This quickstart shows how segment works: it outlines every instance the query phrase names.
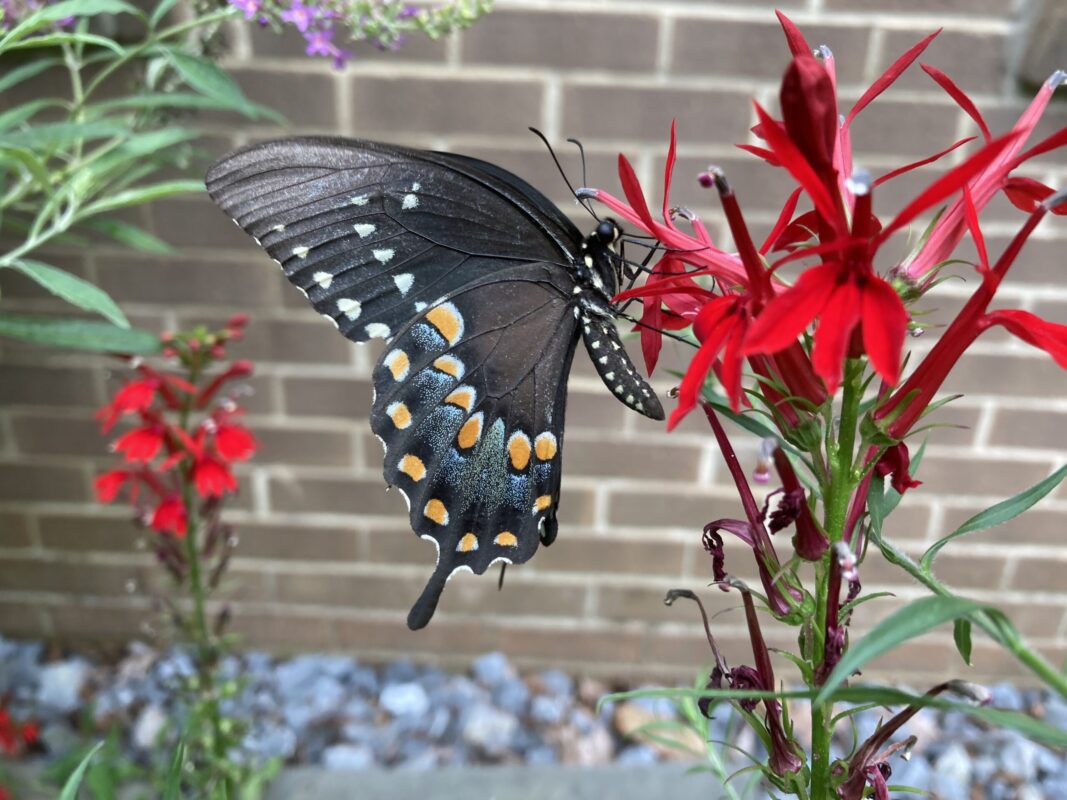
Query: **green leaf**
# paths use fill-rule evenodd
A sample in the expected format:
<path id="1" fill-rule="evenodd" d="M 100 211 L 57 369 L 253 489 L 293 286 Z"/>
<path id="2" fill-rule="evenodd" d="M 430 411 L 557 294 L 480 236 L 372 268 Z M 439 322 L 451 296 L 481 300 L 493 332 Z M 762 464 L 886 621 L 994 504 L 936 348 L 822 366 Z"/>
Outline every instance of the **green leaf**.
<path id="1" fill-rule="evenodd" d="M 91 283 L 66 271 L 44 263 L 28 259 L 21 259 L 12 263 L 11 268 L 16 269 L 31 278 L 48 291 L 78 307 L 101 315 L 118 327 L 129 328 L 129 323 L 125 316 L 108 294 Z"/>
<path id="2" fill-rule="evenodd" d="M 222 101 L 235 108 L 245 104 L 247 100 L 236 82 L 212 61 L 167 48 L 166 54 L 170 62 L 187 85 L 204 95 Z"/>
<path id="3" fill-rule="evenodd" d="M 0 153 L 18 162 L 32 175 L 39 189 L 47 193 L 51 191 L 51 175 L 45 165 L 31 150 L 24 148 L 13 148 L 0 146 Z"/>
<path id="4" fill-rule="evenodd" d="M 59 104 L 53 99 L 37 99 L 17 106 L 0 114 L 0 132 L 16 127 L 47 107 Z M 5 140 L 0 139 L 0 144 Z"/>
<path id="5" fill-rule="evenodd" d="M 121 57 L 125 52 L 122 47 L 113 40 L 103 36 L 81 32 L 67 32 L 57 31 L 57 32 L 31 37 L 10 45 L 6 49 L 11 51 L 45 47 L 54 47 L 58 45 L 79 43 L 103 47 L 109 49 Z"/>
<path id="6" fill-rule="evenodd" d="M 29 62 L 9 71 L 0 78 L 0 93 L 24 81 L 36 76 L 51 67 L 61 64 L 62 60 L 58 58 L 38 57 Z"/>
<path id="7" fill-rule="evenodd" d="M 174 180 L 134 188 L 104 197 L 83 209 L 83 215 L 96 214 L 128 206 L 141 204 L 176 195 L 203 191 L 203 185 L 201 181 L 187 180 Z"/>
<path id="8" fill-rule="evenodd" d="M 76 800 L 83 779 L 92 759 L 103 746 L 105 742 L 101 741 L 92 748 L 70 776 L 64 785 L 60 794 L 58 800 Z"/>
<path id="9" fill-rule="evenodd" d="M 60 145 L 81 140 L 95 139 L 123 135 L 128 131 L 127 123 L 115 120 L 108 121 L 47 123 L 33 126 L 30 130 L 7 134 L 0 140 L 0 145 L 9 146 L 27 146 L 35 148 L 51 145 Z"/>
<path id="10" fill-rule="evenodd" d="M 1034 505 L 1055 489 L 1067 476 L 1067 466 L 1063 466 L 1037 484 L 1010 498 L 988 508 L 969 519 L 953 532 L 934 543 L 923 555 L 920 561 L 920 566 L 925 572 L 932 568 L 933 562 L 939 551 L 952 540 L 966 534 L 990 528 L 1015 518 Z"/>
<path id="11" fill-rule="evenodd" d="M 185 740 L 179 741 L 166 778 L 165 791 L 163 800 L 181 800 L 181 789 L 182 771 L 185 761 Z"/>
<path id="12" fill-rule="evenodd" d="M 903 643 L 931 630 L 945 622 L 965 617 L 970 614 L 988 609 L 987 605 L 964 598 L 933 596 L 915 601 L 900 609 L 877 625 L 863 638 L 850 646 L 838 663 L 815 699 L 816 704 L 825 702 L 850 675 L 870 660 L 889 651 Z"/>
<path id="13" fill-rule="evenodd" d="M 95 109 L 99 111 L 122 110 L 135 109 L 180 108 L 207 109 L 230 108 L 231 102 L 216 97 L 188 92 L 175 92 L 173 93 L 154 93 L 135 95 L 102 102 L 95 105 Z"/>
<path id="14" fill-rule="evenodd" d="M 166 15 L 176 4 L 178 0 L 160 0 L 149 18 L 149 25 L 152 29 L 156 28 Z"/>
<path id="15" fill-rule="evenodd" d="M 972 627 L 971 622 L 966 619 L 957 619 L 954 623 L 954 627 L 953 636 L 957 649 L 963 660 L 968 666 L 972 665 L 971 659 L 972 649 L 971 633 Z"/>
<path id="16" fill-rule="evenodd" d="M 114 240 L 140 251 L 161 254 L 168 254 L 173 252 L 173 248 L 169 244 L 150 233 L 136 226 L 117 219 L 95 218 L 86 221 L 83 226 L 103 234 Z"/>
<path id="17" fill-rule="evenodd" d="M 68 17 L 89 17 L 104 13 L 116 14 L 123 13 L 141 14 L 135 8 L 120 0 L 64 0 L 66 1 L 44 6 L 25 18 L 0 39 L 0 52 L 9 48 L 11 44 L 15 43 L 38 30 Z"/>
<path id="18" fill-rule="evenodd" d="M 37 316 L 7 314 L 0 312 L 0 336 L 5 336 L 42 345 L 95 351 L 137 354 L 151 354 L 159 352 L 162 348 L 157 336 L 149 332 L 130 328 L 123 328 L 97 321 L 74 319 L 60 319 Z"/>

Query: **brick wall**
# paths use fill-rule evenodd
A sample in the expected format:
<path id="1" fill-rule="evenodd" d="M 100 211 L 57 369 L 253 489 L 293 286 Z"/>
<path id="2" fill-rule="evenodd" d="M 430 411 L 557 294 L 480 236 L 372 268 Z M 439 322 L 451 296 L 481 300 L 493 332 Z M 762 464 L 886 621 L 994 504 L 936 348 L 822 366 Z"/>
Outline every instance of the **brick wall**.
<path id="1" fill-rule="evenodd" d="M 137 212 L 141 221 L 181 249 L 178 257 L 154 258 L 106 247 L 55 254 L 56 262 L 93 279 L 119 299 L 136 324 L 157 330 L 222 320 L 235 309 L 251 313 L 254 321 L 242 354 L 258 362 L 249 418 L 263 444 L 230 515 L 242 537 L 234 567 L 235 624 L 249 643 L 282 649 L 319 648 L 460 662 L 495 647 L 520 660 L 615 674 L 685 677 L 708 656 L 691 608 L 664 608 L 663 590 L 681 585 L 700 589 L 711 577 L 698 535 L 708 519 L 739 514 L 723 463 L 706 429 L 693 418 L 671 435 L 608 397 L 580 347 L 571 378 L 560 540 L 524 567 L 510 570 L 502 594 L 493 577 L 456 576 L 428 630 L 410 633 L 403 619 L 432 565 L 432 548 L 411 535 L 401 497 L 383 491 L 379 449 L 367 426 L 374 349 L 351 346 L 312 313 L 261 253 L 203 198 L 165 202 Z M 675 199 L 698 208 L 721 237 L 723 221 L 690 177 L 711 162 L 724 165 L 751 217 L 768 227 L 782 199 L 782 177 L 733 148 L 753 122 L 749 98 L 771 104 L 787 52 L 771 11 L 777 4 L 837 56 L 843 97 L 854 98 L 897 54 L 936 26 L 945 31 L 924 59 L 948 71 L 981 104 L 995 130 L 1005 130 L 1028 99 L 1017 94 L 1008 73 L 1024 10 L 1002 0 L 789 0 L 780 2 L 498 0 L 498 11 L 462 35 L 437 43 L 414 41 L 398 54 L 365 53 L 343 74 L 304 58 L 300 42 L 241 27 L 228 66 L 251 96 L 286 113 L 294 132 L 334 132 L 472 153 L 514 169 L 564 203 L 566 191 L 527 125 L 537 125 L 555 141 L 578 135 L 588 149 L 591 184 L 615 188 L 614 157 L 621 148 L 631 156 L 647 186 L 658 183 L 670 118 L 678 117 L 681 144 Z M 151 617 L 150 589 L 158 582 L 123 511 L 90 503 L 90 478 L 109 461 L 90 417 L 116 379 L 104 360 L 2 344 L 0 367 L 0 632 L 68 642 L 130 637 Z M 908 495 L 889 531 L 913 553 L 988 504 L 1034 483 L 1064 461 L 1067 380 L 1048 359 L 996 334 L 984 337 L 945 389 L 967 394 L 942 416 L 967 426 L 933 430 L 919 490 Z M 1025 633 L 1056 661 L 1066 652 L 1067 487 L 1022 520 L 967 539 L 941 557 L 941 578 L 978 598 L 1002 601 Z M 865 165 L 877 170 L 937 149 L 971 130 L 968 120 L 923 76 L 906 78 L 856 123 L 854 138 Z M 1067 322 L 1067 289 L 1061 276 L 1067 226 L 1045 223 L 1003 293 L 1006 303 Z M 897 677 L 1018 675 L 1010 659 L 978 640 L 970 674 L 957 662 L 948 635 L 928 636 L 878 666 Z M 873 552 L 864 568 L 865 589 L 888 589 L 897 596 L 863 606 L 856 623 L 866 627 L 918 593 Z M 214 152 L 279 132 L 219 117 L 209 121 Z M 1021 221 L 1016 211 L 997 200 L 986 213 L 994 253 Z M 714 620 L 729 658 L 737 663 L 748 653 L 737 611 Z M 961 305 L 973 283 L 950 282 L 926 303 L 937 322 Z M 930 169 L 878 194 L 878 211 L 889 212 L 938 171 Z M 50 302 L 5 275 L 5 302 L 43 310 Z M 1029 171 L 1053 185 L 1067 184 L 1067 162 L 1060 156 Z M 751 580 L 750 557 L 735 547 L 730 567 Z M 704 590 L 714 610 L 732 608 L 737 598 Z M 1043 131 L 1067 124 L 1067 109 L 1052 107 Z M 738 435 L 741 457 L 754 464 L 756 441 Z M 767 638 L 789 646 L 792 632 L 777 629 Z M 679 368 L 682 354 L 667 351 L 664 369 Z M 912 345 L 928 349 L 935 330 Z"/>

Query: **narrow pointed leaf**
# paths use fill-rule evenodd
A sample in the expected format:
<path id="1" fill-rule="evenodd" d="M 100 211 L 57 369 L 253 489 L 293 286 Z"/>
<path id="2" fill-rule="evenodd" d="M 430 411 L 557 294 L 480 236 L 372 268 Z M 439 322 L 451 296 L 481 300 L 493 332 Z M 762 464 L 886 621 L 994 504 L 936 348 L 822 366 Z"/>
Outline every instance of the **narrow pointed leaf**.
<path id="1" fill-rule="evenodd" d="M 92 760 L 99 750 L 104 746 L 104 742 L 100 741 L 86 755 L 71 774 L 65 783 L 57 800 L 76 800 L 83 780 Z"/>
<path id="2" fill-rule="evenodd" d="M 160 351 L 161 345 L 157 336 L 149 332 L 130 328 L 123 328 L 97 321 L 74 319 L 59 319 L 30 315 L 0 313 L 0 335 L 39 345 L 92 351 L 138 354 L 152 354 Z"/>
<path id="3" fill-rule="evenodd" d="M 966 619 L 957 619 L 954 623 L 954 629 L 953 634 L 954 642 L 959 653 L 965 664 L 971 667 L 972 643 L 971 635 L 972 629 L 972 625 L 970 621 Z"/>
<path id="4" fill-rule="evenodd" d="M 966 598 L 933 596 L 914 601 L 890 616 L 877 625 L 864 637 L 851 645 L 842 657 L 815 699 L 815 704 L 826 702 L 839 686 L 867 662 L 947 622 L 966 617 L 977 612 L 988 610 L 989 606 Z"/>
<path id="5" fill-rule="evenodd" d="M 921 558 L 920 565 L 924 571 L 929 571 L 938 552 L 952 540 L 967 534 L 987 529 L 1014 519 L 1053 491 L 1067 476 L 1067 466 L 1063 466 L 1035 485 L 1012 497 L 988 508 L 969 519 L 953 532 L 931 545 Z"/>
<path id="6" fill-rule="evenodd" d="M 128 328 L 129 322 L 117 305 L 108 294 L 91 283 L 66 271 L 44 263 L 28 259 L 22 259 L 11 264 L 12 268 L 25 274 L 51 293 L 80 308 L 99 314 L 119 327 Z"/>

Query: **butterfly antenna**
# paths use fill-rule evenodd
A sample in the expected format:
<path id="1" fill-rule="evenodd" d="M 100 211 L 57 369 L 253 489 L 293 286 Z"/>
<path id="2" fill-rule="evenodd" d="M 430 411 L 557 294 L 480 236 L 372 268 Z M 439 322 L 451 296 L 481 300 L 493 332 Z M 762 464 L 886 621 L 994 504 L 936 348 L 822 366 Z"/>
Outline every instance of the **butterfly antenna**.
<path id="1" fill-rule="evenodd" d="M 598 222 L 601 221 L 587 200 L 578 196 L 578 193 L 569 180 L 554 150 L 545 135 L 538 129 L 531 126 L 529 130 L 541 140 L 546 147 L 560 174 L 571 193 L 583 208 L 585 208 Z M 583 179 L 584 177 L 584 157 L 583 159 Z"/>
<path id="2" fill-rule="evenodd" d="M 586 163 L 584 148 L 580 141 L 575 138 L 568 138 L 567 141 L 575 145 L 579 151 L 582 170 L 582 185 L 588 187 Z"/>

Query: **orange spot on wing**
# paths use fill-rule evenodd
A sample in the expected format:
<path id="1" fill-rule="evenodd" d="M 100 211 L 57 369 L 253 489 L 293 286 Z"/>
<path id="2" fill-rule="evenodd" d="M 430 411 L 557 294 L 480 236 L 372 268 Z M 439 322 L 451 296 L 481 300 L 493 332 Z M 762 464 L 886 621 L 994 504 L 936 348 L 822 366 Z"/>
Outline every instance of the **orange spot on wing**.
<path id="1" fill-rule="evenodd" d="M 458 379 L 463 375 L 464 369 L 463 364 L 456 358 L 452 356 L 441 356 L 433 362 L 434 368 L 451 376 Z"/>
<path id="2" fill-rule="evenodd" d="M 468 419 L 461 428 L 457 436 L 457 442 L 460 448 L 464 449 L 468 449 L 474 446 L 478 441 L 481 435 L 482 429 L 482 416 L 480 412 Z"/>
<path id="3" fill-rule="evenodd" d="M 439 525 L 446 525 L 448 522 L 448 512 L 446 507 L 443 502 L 437 499 L 431 499 L 426 505 L 424 509 L 424 516 Z"/>
<path id="4" fill-rule="evenodd" d="M 405 429 L 411 425 L 412 417 L 410 410 L 405 403 L 399 402 L 391 404 L 385 411 L 398 429 Z"/>
<path id="5" fill-rule="evenodd" d="M 410 361 L 408 355 L 402 350 L 394 350 L 385 357 L 384 362 L 389 369 L 395 380 L 399 381 L 407 376 L 410 366 Z"/>
<path id="6" fill-rule="evenodd" d="M 473 388 L 464 386 L 458 388 L 447 396 L 444 402 L 450 404 L 455 405 L 462 408 L 469 413 L 473 408 L 475 400 L 475 392 Z"/>
<path id="7" fill-rule="evenodd" d="M 496 545 L 504 547 L 515 547 L 518 543 L 517 537 L 513 533 L 506 531 L 500 533 L 495 537 L 494 542 Z"/>
<path id="8" fill-rule="evenodd" d="M 511 464 L 515 470 L 521 470 L 525 469 L 529 462 L 531 454 L 531 446 L 529 438 L 521 432 L 517 432 L 512 434 L 508 441 L 508 450 Z"/>
<path id="9" fill-rule="evenodd" d="M 550 495 L 543 495 L 536 498 L 533 509 L 535 513 L 542 511 L 550 507 L 552 503 L 552 499 Z"/>
<path id="10" fill-rule="evenodd" d="M 436 307 L 427 312 L 425 319 L 433 325 L 450 344 L 455 344 L 462 335 L 463 327 L 463 320 L 458 311 L 449 303 Z"/>
<path id="11" fill-rule="evenodd" d="M 548 431 L 537 436 L 535 440 L 535 451 L 538 458 L 543 461 L 551 460 L 557 454 L 557 441 L 555 436 Z"/>
<path id="12" fill-rule="evenodd" d="M 403 457 L 399 464 L 399 471 L 407 475 L 413 480 L 417 482 L 425 478 L 426 470 L 424 462 L 418 457 L 414 455 L 408 454 Z"/>
<path id="13" fill-rule="evenodd" d="M 458 552 L 465 553 L 473 551 L 478 548 L 478 542 L 477 538 L 473 532 L 467 532 L 460 540 L 456 548 Z"/>

